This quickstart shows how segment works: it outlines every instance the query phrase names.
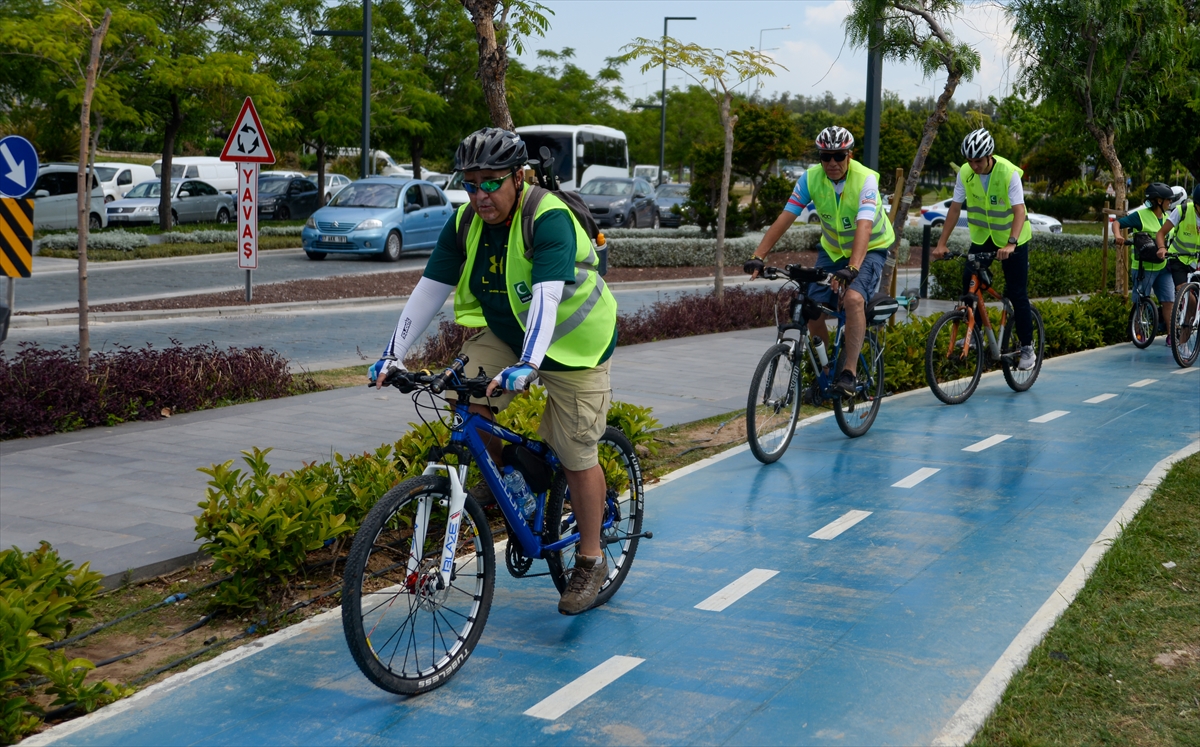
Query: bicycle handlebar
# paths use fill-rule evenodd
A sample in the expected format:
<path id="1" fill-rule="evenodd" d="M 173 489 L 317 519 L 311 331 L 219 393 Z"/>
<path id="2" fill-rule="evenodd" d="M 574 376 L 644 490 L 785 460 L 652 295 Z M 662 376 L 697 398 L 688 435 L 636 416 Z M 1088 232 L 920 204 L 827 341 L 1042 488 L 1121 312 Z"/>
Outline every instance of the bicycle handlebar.
<path id="1" fill-rule="evenodd" d="M 469 357 L 459 355 L 450 366 L 436 374 L 423 372 L 395 371 L 384 381 L 384 385 L 394 387 L 405 393 L 410 393 L 419 388 L 426 388 L 434 394 L 440 394 L 448 389 L 469 397 L 482 398 L 487 396 L 487 389 L 492 379 L 484 374 L 471 378 L 462 379 L 462 372 L 469 361 Z"/>
<path id="2" fill-rule="evenodd" d="M 942 261 L 965 257 L 972 261 L 986 261 L 994 259 L 997 256 L 998 250 L 990 251 L 949 251 L 942 257 L 933 261 Z"/>
<path id="3" fill-rule="evenodd" d="M 809 282 L 829 285 L 831 274 L 822 269 L 814 267 L 810 268 L 797 264 L 789 264 L 785 268 L 765 267 L 759 275 L 765 279 L 773 280 L 778 279 L 782 276 L 797 282 Z"/>

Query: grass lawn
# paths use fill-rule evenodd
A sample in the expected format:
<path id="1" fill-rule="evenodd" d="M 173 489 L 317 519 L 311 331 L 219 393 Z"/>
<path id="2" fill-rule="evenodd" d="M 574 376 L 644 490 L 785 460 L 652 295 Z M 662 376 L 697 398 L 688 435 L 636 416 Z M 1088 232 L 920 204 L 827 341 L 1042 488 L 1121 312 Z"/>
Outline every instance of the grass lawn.
<path id="1" fill-rule="evenodd" d="M 1200 453 L 1176 464 L 1150 499 L 1114 543 L 1076 599 L 1009 685 L 999 706 L 971 744 L 977 745 L 1108 744 L 1137 745 L 1200 745 Z"/>
<path id="2" fill-rule="evenodd" d="M 1063 224 L 1063 234 L 1086 235 L 1091 235 L 1100 236 L 1102 233 L 1102 224 L 1099 222 L 1088 222 L 1084 223 L 1075 223 Z"/>
<path id="3" fill-rule="evenodd" d="M 88 249 L 88 261 L 115 261 L 188 256 L 217 253 L 234 252 L 237 246 L 233 241 L 219 243 L 193 243 L 155 244 L 126 251 Z M 299 248 L 301 244 L 300 236 L 259 236 L 259 250 Z M 39 256 L 70 259 L 76 259 L 78 255 L 76 250 L 50 249 L 40 249 Z"/>

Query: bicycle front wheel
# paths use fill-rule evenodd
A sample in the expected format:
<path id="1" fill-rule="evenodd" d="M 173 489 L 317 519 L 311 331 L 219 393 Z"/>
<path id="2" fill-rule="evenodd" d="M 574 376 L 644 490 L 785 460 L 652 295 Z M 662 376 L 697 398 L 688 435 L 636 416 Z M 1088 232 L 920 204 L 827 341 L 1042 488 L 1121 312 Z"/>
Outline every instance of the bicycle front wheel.
<path id="1" fill-rule="evenodd" d="M 609 426 L 598 443 L 599 462 L 604 472 L 606 488 L 604 522 L 612 518 L 611 526 L 601 530 L 600 542 L 608 568 L 608 574 L 591 608 L 602 605 L 611 599 L 626 578 L 637 550 L 644 515 L 644 488 L 640 464 L 634 447 L 622 431 Z M 543 542 L 551 544 L 578 531 L 565 478 L 561 473 L 555 479 L 547 504 Z M 566 570 L 574 566 L 577 545 L 570 545 L 546 557 L 550 574 L 559 592 L 563 592 L 567 584 Z"/>
<path id="2" fill-rule="evenodd" d="M 413 696 L 442 686 L 465 663 L 483 632 L 494 593 L 495 559 L 491 532 L 485 516 L 472 497 L 467 497 L 457 534 L 450 584 L 444 585 L 440 571 L 443 544 L 447 542 L 448 507 L 451 487 L 446 477 L 422 476 L 406 480 L 386 493 L 372 509 L 357 532 L 345 566 L 342 599 L 343 628 L 350 652 L 362 672 L 372 683 L 389 692 Z M 414 528 L 424 526 L 424 541 L 414 542 Z"/>
<path id="3" fill-rule="evenodd" d="M 1031 343 L 1035 353 L 1035 362 L 1033 368 L 1024 370 L 1019 369 L 1021 353 L 1021 343 L 1015 329 L 1015 321 L 1011 313 L 1002 332 L 1001 351 L 1001 359 L 1003 374 L 1007 383 L 1014 391 L 1021 392 L 1028 390 L 1038 378 L 1044 357 L 1045 345 L 1044 325 L 1040 313 L 1036 308 L 1032 308 L 1032 338 Z"/>
<path id="4" fill-rule="evenodd" d="M 1172 352 L 1178 365 L 1185 368 L 1192 366 L 1197 359 L 1200 348 L 1197 343 L 1200 332 L 1200 283 L 1186 283 L 1177 298 L 1172 320 L 1171 336 L 1173 341 Z"/>
<path id="5" fill-rule="evenodd" d="M 983 362 L 982 337 L 977 329 L 971 329 L 970 341 L 966 340 L 969 309 L 956 309 L 942 315 L 932 328 L 928 336 L 925 363 L 927 381 L 934 395 L 945 404 L 959 404 L 966 401 L 976 389 L 982 374 Z"/>
<path id="6" fill-rule="evenodd" d="M 847 437 L 854 438 L 866 434 L 878 414 L 884 394 L 884 366 L 882 348 L 879 343 L 877 333 L 874 329 L 868 329 L 857 365 L 855 395 L 851 397 L 842 396 L 834 398 L 834 406 L 835 418 L 839 427 Z"/>
<path id="7" fill-rule="evenodd" d="M 1131 342 L 1140 349 L 1145 349 L 1152 344 L 1157 334 L 1158 314 L 1154 304 L 1145 296 L 1139 298 L 1131 310 L 1129 323 Z"/>
<path id="8" fill-rule="evenodd" d="M 791 344 L 779 343 L 768 350 L 761 359 L 752 378 L 746 413 L 747 438 L 753 454 L 761 463 L 771 463 L 777 460 L 786 450 L 793 436 L 800 409 L 800 383 L 802 362 L 799 353 L 793 358 Z"/>

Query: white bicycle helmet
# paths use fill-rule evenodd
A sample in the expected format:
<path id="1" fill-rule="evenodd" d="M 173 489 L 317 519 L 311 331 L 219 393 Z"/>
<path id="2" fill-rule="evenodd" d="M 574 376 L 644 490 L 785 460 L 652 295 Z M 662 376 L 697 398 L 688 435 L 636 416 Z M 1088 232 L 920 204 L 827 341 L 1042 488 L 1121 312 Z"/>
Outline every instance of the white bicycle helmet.
<path id="1" fill-rule="evenodd" d="M 968 134 L 961 143 L 961 154 L 968 159 L 979 159 L 992 155 L 995 148 L 994 140 L 986 129 L 980 128 Z"/>
<path id="2" fill-rule="evenodd" d="M 1172 196 L 1170 204 L 1170 209 L 1177 207 L 1187 199 L 1187 192 L 1183 187 L 1179 186 L 1171 186 Z"/>
<path id="3" fill-rule="evenodd" d="M 850 131 L 842 127 L 834 125 L 825 128 L 818 135 L 815 142 L 818 149 L 824 151 L 831 151 L 848 150 L 852 148 L 854 144 L 854 137 Z"/>

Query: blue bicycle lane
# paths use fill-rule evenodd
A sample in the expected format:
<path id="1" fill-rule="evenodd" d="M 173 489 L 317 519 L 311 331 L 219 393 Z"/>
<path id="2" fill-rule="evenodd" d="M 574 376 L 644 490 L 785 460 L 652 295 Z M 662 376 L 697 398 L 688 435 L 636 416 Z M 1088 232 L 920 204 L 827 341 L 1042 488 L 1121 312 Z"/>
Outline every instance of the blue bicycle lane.
<path id="1" fill-rule="evenodd" d="M 265 639 L 106 709 L 37 737 L 34 742 L 64 744 L 617 744 L 914 744 L 932 741 L 1037 609 L 1044 603 L 1155 464 L 1200 437 L 1200 372 L 1180 371 L 1162 347 L 1139 351 L 1127 345 L 1049 360 L 1031 391 L 1014 394 L 999 375 L 987 376 L 967 404 L 942 406 L 927 391 L 887 400 L 868 435 L 846 440 L 830 418 L 805 425 L 779 463 L 762 466 L 745 450 L 717 458 L 647 492 L 647 526 L 656 536 L 642 542 L 627 582 L 607 606 L 571 619 L 555 613 L 556 592 L 547 578 L 512 580 L 498 562 L 497 591 L 483 638 L 466 665 L 444 688 L 407 699 L 377 690 L 360 675 L 347 652 L 336 610 L 275 639 Z"/>

